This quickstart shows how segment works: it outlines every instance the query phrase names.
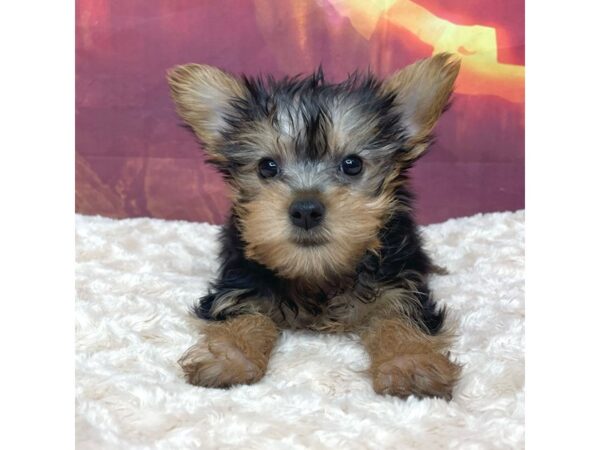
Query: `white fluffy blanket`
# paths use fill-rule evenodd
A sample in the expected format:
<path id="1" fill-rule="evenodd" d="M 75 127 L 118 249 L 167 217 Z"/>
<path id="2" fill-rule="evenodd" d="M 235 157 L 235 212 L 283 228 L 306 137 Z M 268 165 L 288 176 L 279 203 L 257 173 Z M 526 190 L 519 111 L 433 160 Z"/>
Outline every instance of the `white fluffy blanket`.
<path id="1" fill-rule="evenodd" d="M 285 332 L 275 350 L 266 377 L 256 385 L 235 387 L 228 390 L 205 389 L 186 384 L 176 362 L 181 353 L 197 340 L 196 326 L 187 313 L 190 304 L 203 293 L 216 271 L 216 225 L 147 219 L 114 220 L 98 217 L 76 216 L 76 436 L 78 449 L 104 448 L 217 449 L 353 449 L 522 448 L 524 444 L 524 211 L 513 213 L 494 213 L 453 220 L 423 228 L 427 246 L 437 263 L 450 269 L 450 275 L 434 277 L 431 287 L 439 301 L 449 305 L 460 336 L 453 354 L 464 366 L 464 375 L 450 403 L 437 399 L 400 399 L 375 395 L 364 370 L 369 359 L 357 341 L 349 336 L 318 335 L 305 332 Z"/>

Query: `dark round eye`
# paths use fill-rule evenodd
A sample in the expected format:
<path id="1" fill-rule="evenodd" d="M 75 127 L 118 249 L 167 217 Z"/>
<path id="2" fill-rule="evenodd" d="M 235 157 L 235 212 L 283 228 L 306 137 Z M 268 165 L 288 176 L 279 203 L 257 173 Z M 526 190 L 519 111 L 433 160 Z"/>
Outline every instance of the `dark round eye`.
<path id="1" fill-rule="evenodd" d="M 273 159 L 265 158 L 260 161 L 258 166 L 259 174 L 264 178 L 270 178 L 275 176 L 279 173 L 279 168 L 277 164 Z"/>
<path id="2" fill-rule="evenodd" d="M 345 174 L 353 176 L 358 175 L 362 170 L 362 160 L 358 156 L 352 155 L 345 157 L 341 164 L 341 169 Z"/>

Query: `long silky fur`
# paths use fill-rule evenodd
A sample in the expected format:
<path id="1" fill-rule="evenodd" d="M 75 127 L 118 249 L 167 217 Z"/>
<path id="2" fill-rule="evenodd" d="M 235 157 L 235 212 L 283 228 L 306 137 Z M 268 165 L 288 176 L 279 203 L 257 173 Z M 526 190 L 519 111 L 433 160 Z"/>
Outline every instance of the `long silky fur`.
<path id="1" fill-rule="evenodd" d="M 311 292 L 306 283 L 281 279 L 270 269 L 244 256 L 244 244 L 239 231 L 236 217 L 232 216 L 221 232 L 222 251 L 220 257 L 222 264 L 218 280 L 212 285 L 210 293 L 200 299 L 194 307 L 195 314 L 200 318 L 208 320 L 224 320 L 229 317 L 249 312 L 278 313 L 281 326 L 301 326 L 295 322 L 300 314 L 312 316 L 312 325 L 316 328 L 320 322 L 319 317 L 326 311 L 327 303 L 333 297 L 321 288 Z M 399 201 L 404 207 L 396 212 L 379 232 L 379 239 L 382 244 L 378 251 L 366 253 L 357 265 L 355 277 L 350 287 L 352 295 L 358 302 L 371 305 L 385 291 L 402 290 L 411 294 L 416 301 L 410 303 L 409 314 L 414 321 L 430 334 L 436 334 L 444 325 L 445 310 L 437 307 L 426 283 L 428 275 L 435 271 L 431 261 L 423 250 L 420 236 L 409 207 L 413 196 L 404 188 L 398 188 L 397 193 Z M 224 303 L 228 304 L 224 309 L 219 305 Z"/>
<path id="2" fill-rule="evenodd" d="M 169 74 L 172 94 L 181 115 L 205 144 L 210 159 L 231 186 L 233 197 L 232 215 L 221 233 L 221 267 L 219 276 L 209 291 L 192 309 L 202 319 L 218 321 L 248 313 L 261 313 L 269 316 L 281 327 L 308 328 L 329 331 L 356 329 L 374 317 L 389 314 L 407 317 L 430 336 L 443 329 L 445 311 L 437 307 L 427 286 L 427 277 L 436 269 L 424 251 L 412 213 L 412 199 L 407 172 L 431 142 L 433 125 L 447 106 L 459 65 L 447 55 L 439 55 L 398 72 L 382 82 L 369 73 L 354 73 L 341 83 L 328 83 L 320 68 L 309 76 L 276 80 L 270 77 L 238 78 L 209 66 L 187 65 L 173 69 Z M 317 249 L 300 248 L 288 238 L 293 232 L 286 215 L 287 205 L 307 189 L 326 203 L 328 216 L 322 232 L 330 242 Z M 349 154 L 356 154 L 365 160 L 367 175 L 351 181 L 335 170 L 337 162 Z M 280 180 L 261 180 L 256 171 L 257 160 L 271 156 L 292 168 L 285 167 Z M 419 104 L 419 95 L 427 100 Z"/>

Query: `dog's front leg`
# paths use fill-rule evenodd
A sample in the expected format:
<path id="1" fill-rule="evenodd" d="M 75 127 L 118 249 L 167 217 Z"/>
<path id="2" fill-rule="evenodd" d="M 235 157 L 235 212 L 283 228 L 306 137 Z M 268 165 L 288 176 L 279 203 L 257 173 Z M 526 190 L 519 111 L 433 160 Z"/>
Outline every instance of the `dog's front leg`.
<path id="1" fill-rule="evenodd" d="M 262 314 L 248 314 L 233 317 L 223 321 L 206 323 L 200 341 L 186 351 L 179 361 L 189 383 L 200 386 L 211 387 L 226 387 L 238 384 L 251 384 L 260 380 L 265 374 L 271 352 L 278 336 L 278 330 L 273 320 Z"/>
<path id="2" fill-rule="evenodd" d="M 449 339 L 443 335 L 429 335 L 405 317 L 373 319 L 361 333 L 361 337 L 371 359 L 370 373 L 372 377 L 374 391 L 380 394 L 389 394 L 405 398 L 411 395 L 419 397 L 440 397 L 449 400 L 452 396 L 452 390 L 460 375 L 460 366 L 450 361 L 447 355 Z"/>

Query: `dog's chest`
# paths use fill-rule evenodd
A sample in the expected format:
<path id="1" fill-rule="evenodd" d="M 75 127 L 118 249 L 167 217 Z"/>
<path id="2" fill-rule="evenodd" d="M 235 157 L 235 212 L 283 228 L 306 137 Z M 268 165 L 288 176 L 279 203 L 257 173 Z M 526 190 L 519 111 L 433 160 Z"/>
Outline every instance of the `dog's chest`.
<path id="1" fill-rule="evenodd" d="M 322 290 L 318 294 L 302 295 L 296 298 L 299 309 L 298 314 L 285 314 L 286 325 L 292 328 L 301 328 L 324 332 L 341 332 L 355 330 L 378 306 L 377 298 L 373 292 L 370 296 L 361 295 L 356 290 L 352 283 L 348 283 L 344 286 L 339 284 Z"/>

